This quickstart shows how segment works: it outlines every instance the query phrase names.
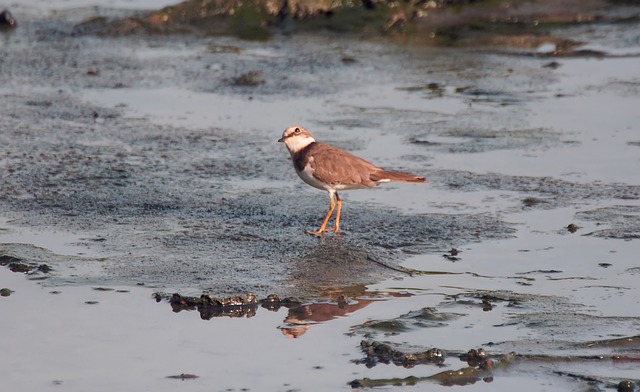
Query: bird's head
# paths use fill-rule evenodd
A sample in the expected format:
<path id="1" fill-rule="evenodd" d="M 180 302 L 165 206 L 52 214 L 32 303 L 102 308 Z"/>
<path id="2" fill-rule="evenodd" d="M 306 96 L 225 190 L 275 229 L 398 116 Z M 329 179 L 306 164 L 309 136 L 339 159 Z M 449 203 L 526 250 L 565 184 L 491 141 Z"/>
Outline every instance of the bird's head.
<path id="1" fill-rule="evenodd" d="M 277 142 L 284 142 L 286 146 L 290 153 L 294 153 L 299 151 L 303 149 L 315 141 L 312 135 L 302 126 L 295 125 L 287 128 L 283 133 L 282 137 Z"/>

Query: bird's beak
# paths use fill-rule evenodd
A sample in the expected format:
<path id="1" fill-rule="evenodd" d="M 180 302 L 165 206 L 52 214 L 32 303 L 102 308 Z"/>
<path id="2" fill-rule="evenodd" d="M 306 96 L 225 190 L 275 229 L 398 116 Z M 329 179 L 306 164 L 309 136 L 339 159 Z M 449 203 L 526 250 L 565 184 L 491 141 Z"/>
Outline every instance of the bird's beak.
<path id="1" fill-rule="evenodd" d="M 284 142 L 286 138 L 287 137 L 283 137 L 279 139 L 278 138 L 278 142 Z"/>

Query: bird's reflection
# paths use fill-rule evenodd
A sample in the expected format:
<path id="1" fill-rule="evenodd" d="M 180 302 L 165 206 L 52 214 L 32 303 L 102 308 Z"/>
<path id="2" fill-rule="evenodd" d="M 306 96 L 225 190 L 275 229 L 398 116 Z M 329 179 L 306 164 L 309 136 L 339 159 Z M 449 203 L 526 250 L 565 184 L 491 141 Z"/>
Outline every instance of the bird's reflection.
<path id="1" fill-rule="evenodd" d="M 294 307 L 289 308 L 287 316 L 284 320 L 284 324 L 279 327 L 284 336 L 291 338 L 298 338 L 304 334 L 315 324 L 323 323 L 359 310 L 374 302 L 382 300 L 386 297 L 390 296 L 397 297 L 411 295 L 404 293 L 380 292 L 367 291 L 365 286 L 358 285 L 323 291 L 321 295 L 327 302 L 317 302 L 304 304 Z"/>

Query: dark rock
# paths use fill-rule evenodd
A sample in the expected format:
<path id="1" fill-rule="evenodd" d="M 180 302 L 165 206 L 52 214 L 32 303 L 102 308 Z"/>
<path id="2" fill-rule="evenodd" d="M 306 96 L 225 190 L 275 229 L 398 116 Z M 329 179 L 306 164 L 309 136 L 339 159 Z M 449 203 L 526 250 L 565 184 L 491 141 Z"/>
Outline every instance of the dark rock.
<path id="1" fill-rule="evenodd" d="M 620 392 L 631 392 L 635 391 L 635 387 L 633 382 L 628 380 L 622 380 L 624 381 L 620 381 L 617 387 L 617 391 Z"/>
<path id="2" fill-rule="evenodd" d="M 469 366 L 474 367 L 483 366 L 487 367 L 483 364 L 488 361 L 488 355 L 482 347 L 477 349 L 470 349 L 467 353 L 460 356 L 460 359 L 467 362 Z"/>
<path id="3" fill-rule="evenodd" d="M 250 71 L 238 77 L 233 81 L 233 85 L 237 86 L 250 87 L 254 87 L 265 83 L 262 77 L 262 71 Z"/>
<path id="4" fill-rule="evenodd" d="M 524 199 L 523 198 L 522 203 L 525 205 L 523 206 L 530 207 L 535 206 L 542 203 L 547 203 L 543 200 L 535 197 L 528 197 Z"/>
<path id="5" fill-rule="evenodd" d="M 196 310 L 200 313 L 201 319 L 206 320 L 216 317 L 231 317 L 235 318 L 242 317 L 253 317 L 256 313 L 259 302 L 256 296 L 250 293 L 245 296 L 236 296 L 220 298 L 205 294 L 198 297 L 193 297 L 183 296 L 175 292 L 171 297 L 169 301 L 174 312 Z"/>
<path id="6" fill-rule="evenodd" d="M 197 375 L 191 374 L 184 373 L 177 375 L 168 376 L 165 378 L 174 379 L 186 380 L 189 379 L 197 379 L 198 377 Z"/>
<path id="7" fill-rule="evenodd" d="M 10 11 L 6 9 L 1 12 L 0 13 L 0 31 L 3 30 L 8 30 L 13 29 L 17 27 L 17 21 L 10 12 Z"/>
<path id="8" fill-rule="evenodd" d="M 548 63 L 547 63 L 542 66 L 544 68 L 556 69 L 560 67 L 562 65 L 556 61 L 552 61 Z"/>
<path id="9" fill-rule="evenodd" d="M 442 364 L 444 361 L 445 354 L 442 350 L 435 348 L 430 349 L 423 352 L 413 353 L 406 353 L 399 350 L 395 349 L 390 345 L 376 341 L 361 341 L 360 347 L 366 356 L 364 359 L 355 361 L 357 363 L 365 364 L 369 369 L 379 363 L 390 364 L 390 363 L 407 368 L 411 368 L 419 364 Z"/>
<path id="10" fill-rule="evenodd" d="M 22 259 L 7 255 L 0 255 L 0 266 L 7 266 L 13 263 L 17 263 L 22 261 Z"/>
<path id="11" fill-rule="evenodd" d="M 9 269 L 13 272 L 22 273 L 26 273 L 32 270 L 33 267 L 29 265 L 22 263 L 18 262 L 14 262 L 10 264 L 9 265 Z"/>

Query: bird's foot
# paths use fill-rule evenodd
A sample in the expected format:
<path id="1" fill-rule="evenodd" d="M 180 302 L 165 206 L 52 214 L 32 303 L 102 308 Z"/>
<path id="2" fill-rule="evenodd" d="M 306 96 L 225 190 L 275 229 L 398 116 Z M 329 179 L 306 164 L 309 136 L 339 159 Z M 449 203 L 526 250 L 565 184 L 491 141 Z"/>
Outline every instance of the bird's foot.
<path id="1" fill-rule="evenodd" d="M 309 230 L 306 230 L 306 233 L 309 234 L 318 235 L 323 236 L 325 232 L 335 232 L 337 235 L 338 233 L 339 228 L 331 227 L 333 228 L 321 228 L 317 230 L 313 231 Z"/>

